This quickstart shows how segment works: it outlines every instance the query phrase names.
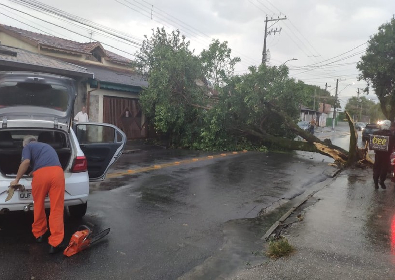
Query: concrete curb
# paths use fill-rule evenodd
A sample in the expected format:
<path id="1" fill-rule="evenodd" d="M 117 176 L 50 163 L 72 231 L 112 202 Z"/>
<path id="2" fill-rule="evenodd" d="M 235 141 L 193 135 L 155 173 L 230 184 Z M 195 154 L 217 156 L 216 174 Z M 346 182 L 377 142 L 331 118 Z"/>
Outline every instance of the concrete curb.
<path id="1" fill-rule="evenodd" d="M 278 227 L 282 226 L 288 217 L 294 213 L 299 207 L 312 197 L 319 191 L 326 187 L 327 186 L 332 182 L 334 177 L 340 172 L 343 170 L 341 169 L 332 167 L 324 170 L 323 173 L 324 174 L 329 178 L 319 183 L 314 186 L 314 190 L 308 194 L 303 193 L 298 197 L 293 199 L 296 200 L 300 200 L 278 220 L 269 228 L 261 239 L 267 241 L 272 234 L 278 229 Z"/>
<path id="2" fill-rule="evenodd" d="M 124 154 L 129 154 L 139 152 L 142 150 L 140 149 L 134 149 L 130 150 L 125 150 L 121 153 Z"/>

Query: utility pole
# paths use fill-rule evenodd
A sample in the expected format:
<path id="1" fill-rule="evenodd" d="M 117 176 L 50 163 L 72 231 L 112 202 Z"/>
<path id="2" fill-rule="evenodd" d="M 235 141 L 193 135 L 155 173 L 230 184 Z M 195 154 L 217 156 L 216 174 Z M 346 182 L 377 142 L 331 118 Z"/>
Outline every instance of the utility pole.
<path id="1" fill-rule="evenodd" d="M 267 48 L 266 39 L 269 34 L 274 33 L 274 36 L 278 31 L 278 33 L 281 32 L 281 27 L 280 30 L 277 29 L 268 31 L 268 27 L 267 26 L 268 22 L 276 21 L 272 26 L 279 21 L 287 19 L 286 17 L 282 18 L 279 17 L 274 19 L 273 18 L 269 19 L 266 15 L 265 24 L 264 43 L 263 47 L 262 58 L 262 64 L 266 64 L 267 58 Z M 270 25 L 269 29 L 271 27 Z"/>
<path id="2" fill-rule="evenodd" d="M 316 91 L 316 87 L 314 90 L 314 104 L 313 102 L 314 106 L 313 104 L 313 110 L 315 110 L 315 105 Z"/>
<path id="3" fill-rule="evenodd" d="M 323 108 L 322 113 L 325 113 L 325 104 L 326 100 L 324 97 L 323 104 Z M 327 88 L 331 86 L 330 85 L 328 86 L 327 82 L 325 85 L 325 94 L 327 92 Z"/>
<path id="4" fill-rule="evenodd" d="M 334 131 L 335 124 L 336 118 L 336 105 L 337 101 L 338 89 L 338 83 L 339 79 L 336 80 L 336 85 L 335 100 L 334 107 L 333 116 L 332 127 L 332 131 Z"/>
<path id="5" fill-rule="evenodd" d="M 325 87 L 325 91 L 327 91 L 327 88 L 332 86 L 330 84 L 329 86 L 326 82 Z"/>
<path id="6" fill-rule="evenodd" d="M 358 109 L 360 101 L 359 96 L 360 95 L 359 88 L 357 90 L 357 103 L 358 101 L 357 110 L 359 109 L 359 107 Z M 359 121 L 361 121 L 361 113 L 363 112 L 360 112 Z"/>
<path id="7" fill-rule="evenodd" d="M 359 120 L 361 123 L 362 119 L 362 101 L 359 96 L 360 96 L 360 88 L 357 89 L 358 103 L 360 104 Z M 357 106 L 357 110 L 358 108 L 359 106 Z"/>

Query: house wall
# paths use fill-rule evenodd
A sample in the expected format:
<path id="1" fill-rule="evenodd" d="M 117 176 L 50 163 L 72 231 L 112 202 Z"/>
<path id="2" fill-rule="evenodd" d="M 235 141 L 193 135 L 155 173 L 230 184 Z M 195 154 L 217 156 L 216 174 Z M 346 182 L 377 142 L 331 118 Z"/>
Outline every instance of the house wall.
<path id="1" fill-rule="evenodd" d="M 117 97 L 132 99 L 138 99 L 139 95 L 135 93 L 124 92 L 120 91 L 91 88 L 86 80 L 79 80 L 77 83 L 77 95 L 74 107 L 74 115 L 80 111 L 83 106 L 87 106 L 87 97 L 88 91 L 94 90 L 90 93 L 89 110 L 88 114 L 91 122 L 103 122 L 104 117 L 103 112 L 104 104 L 103 100 L 104 96 Z M 61 53 L 55 50 L 45 49 L 45 47 L 39 49 L 38 47 L 26 42 L 21 39 L 13 37 L 0 31 L 0 42 L 5 45 L 14 47 L 40 54 L 69 61 L 72 61 L 88 63 L 94 65 L 102 65 L 115 68 L 130 70 L 130 66 L 126 66 L 108 61 L 104 58 L 102 59 L 103 63 L 87 60 L 85 54 L 71 54 Z M 142 115 L 142 121 L 145 121 L 145 117 Z"/>
<path id="2" fill-rule="evenodd" d="M 124 70 L 129 70 L 130 72 L 131 67 L 129 66 L 125 66 L 121 64 L 117 64 L 107 60 L 104 57 L 102 60 L 102 64 L 101 62 L 93 61 L 85 58 L 88 56 L 84 54 L 73 54 L 61 53 L 57 51 L 53 50 L 49 50 L 44 48 L 42 48 L 40 52 L 40 54 L 62 59 L 73 60 L 77 62 L 81 62 L 86 63 L 93 65 L 104 66 L 116 68 Z"/>
<path id="3" fill-rule="evenodd" d="M 328 115 L 324 113 L 322 113 L 319 118 L 319 122 L 318 122 L 320 127 L 325 127 L 327 123 L 327 119 Z"/>
<path id="4" fill-rule="evenodd" d="M 92 122 L 100 122 L 99 119 L 100 119 L 99 114 L 100 109 L 99 102 L 99 97 L 101 96 L 97 95 L 91 94 L 90 98 L 89 113 L 88 111 L 89 120 Z M 103 119 L 103 118 L 104 117 L 100 118 Z"/>
<path id="5" fill-rule="evenodd" d="M 5 33 L 1 32 L 0 33 L 0 43 L 4 45 L 13 47 L 18 48 L 36 53 L 39 53 L 38 47 L 36 46 L 34 46 L 21 40 L 11 36 Z"/>
<path id="6" fill-rule="evenodd" d="M 85 80 L 78 80 L 77 83 L 77 96 L 74 105 L 74 115 L 81 111 L 82 107 L 85 106 L 86 106 L 87 90 L 87 84 Z"/>
<path id="7" fill-rule="evenodd" d="M 102 59 L 102 63 L 86 59 L 86 54 L 79 54 L 63 53 L 55 50 L 47 49 L 44 46 L 41 50 L 38 46 L 35 46 L 20 39 L 12 36 L 0 31 L 0 40 L 1 44 L 8 46 L 14 47 L 41 54 L 46 55 L 57 58 L 77 61 L 91 64 L 95 65 L 99 65 L 117 68 L 125 70 L 131 70 L 130 66 L 115 63 L 104 58 Z"/>

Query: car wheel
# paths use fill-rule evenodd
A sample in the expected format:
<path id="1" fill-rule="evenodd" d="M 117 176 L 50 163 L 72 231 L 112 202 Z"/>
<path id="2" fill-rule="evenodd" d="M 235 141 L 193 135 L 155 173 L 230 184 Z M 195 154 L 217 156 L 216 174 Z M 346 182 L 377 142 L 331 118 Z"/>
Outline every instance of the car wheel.
<path id="1" fill-rule="evenodd" d="M 71 206 L 67 207 L 69 208 L 69 214 L 71 218 L 81 218 L 86 214 L 87 206 L 87 202 L 84 204 L 83 204 Z"/>

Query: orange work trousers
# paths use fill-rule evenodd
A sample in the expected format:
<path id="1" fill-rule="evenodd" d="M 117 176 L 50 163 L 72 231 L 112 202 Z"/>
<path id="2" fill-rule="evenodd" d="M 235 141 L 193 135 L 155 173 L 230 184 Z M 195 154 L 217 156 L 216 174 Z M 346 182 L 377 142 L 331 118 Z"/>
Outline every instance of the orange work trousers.
<path id="1" fill-rule="evenodd" d="M 47 219 L 45 211 L 45 204 L 44 204 L 46 195 L 49 194 L 50 204 L 49 226 L 51 234 L 48 239 L 48 243 L 56 248 L 63 240 L 64 236 L 64 205 L 65 183 L 64 173 L 62 168 L 58 166 L 53 166 L 51 167 L 43 167 L 33 172 L 32 188 L 32 192 L 34 203 L 34 221 L 32 225 L 32 233 L 37 238 L 43 235 L 48 230 L 47 225 Z"/>

